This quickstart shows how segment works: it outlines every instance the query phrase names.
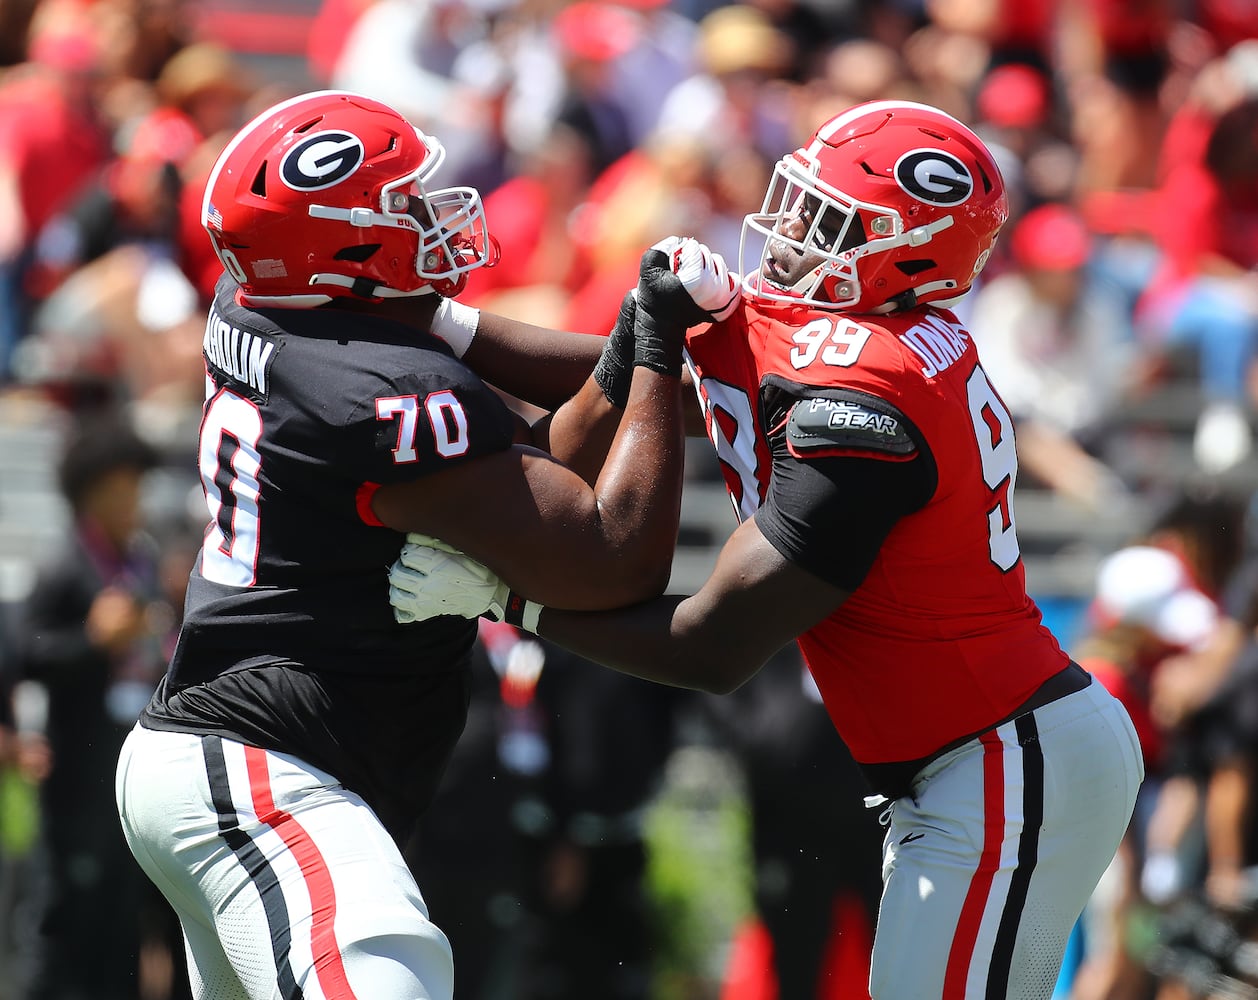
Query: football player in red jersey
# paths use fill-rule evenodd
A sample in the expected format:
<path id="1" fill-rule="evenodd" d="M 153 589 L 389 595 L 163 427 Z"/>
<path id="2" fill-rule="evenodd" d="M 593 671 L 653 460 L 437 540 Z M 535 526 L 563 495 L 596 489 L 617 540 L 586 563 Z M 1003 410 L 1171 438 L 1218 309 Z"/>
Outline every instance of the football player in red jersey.
<path id="1" fill-rule="evenodd" d="M 761 210 L 744 219 L 741 289 L 717 260 L 690 241 L 673 240 L 672 268 L 713 321 L 688 332 L 687 361 L 739 520 L 706 584 L 692 597 L 663 597 L 610 613 L 562 610 L 534 596 L 532 574 L 488 561 L 489 570 L 416 540 L 391 571 L 393 601 L 403 619 L 444 612 L 503 615 L 589 658 L 643 678 L 718 693 L 745 682 L 783 644 L 797 639 L 835 725 L 888 809 L 881 902 L 869 988 L 875 1000 L 1050 997 L 1069 934 L 1127 827 L 1144 770 L 1134 730 L 1122 707 L 1062 650 L 1027 593 L 1014 520 L 1015 442 L 1011 418 L 982 368 L 972 336 L 943 303 L 966 292 L 985 264 L 1008 210 L 998 165 L 978 137 L 958 120 L 928 106 L 888 100 L 854 107 L 821 125 L 807 145 L 781 158 Z M 638 313 L 655 317 L 656 304 L 638 301 Z"/>
<path id="2" fill-rule="evenodd" d="M 201 218 L 224 269 L 204 329 L 206 396 L 197 457 L 208 512 L 204 544 L 189 581 L 183 626 L 165 677 L 121 751 L 117 775 L 118 809 L 133 854 L 181 917 L 194 996 L 213 1000 L 450 1000 L 454 972 L 449 943 L 432 921 L 400 851 L 436 785 L 466 717 L 476 622 L 455 616 L 404 627 L 390 609 L 386 573 L 410 530 L 430 531 L 472 552 L 497 552 L 505 571 L 529 564 L 534 595 L 563 606 L 608 607 L 661 593 L 667 583 L 680 506 L 682 450 L 682 342 L 686 326 L 703 318 L 658 250 L 645 255 L 636 298 L 670 319 L 636 323 L 630 296 L 609 339 L 537 330 L 455 304 L 469 270 L 492 262 L 494 251 L 476 190 L 433 186 L 443 148 L 391 108 L 360 95 L 325 90 L 284 101 L 249 122 L 224 149 L 207 182 Z M 498 387 L 541 405 L 574 397 L 544 424 L 527 428 L 464 362 L 479 356 Z M 503 364 L 513 338 L 531 342 L 529 356 Z"/>

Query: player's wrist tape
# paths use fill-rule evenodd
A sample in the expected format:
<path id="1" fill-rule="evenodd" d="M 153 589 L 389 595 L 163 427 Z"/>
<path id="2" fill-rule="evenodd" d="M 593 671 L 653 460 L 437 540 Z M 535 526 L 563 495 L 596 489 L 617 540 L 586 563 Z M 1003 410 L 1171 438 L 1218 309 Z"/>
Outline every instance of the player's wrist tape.
<path id="1" fill-rule="evenodd" d="M 653 321 L 643 315 L 640 309 L 635 324 L 635 347 L 633 363 L 634 367 L 646 367 L 658 373 L 680 378 L 683 363 L 682 350 L 685 329 L 660 331 Z"/>
<path id="2" fill-rule="evenodd" d="M 634 314 L 636 310 L 636 290 L 630 290 L 623 298 L 616 321 L 606 340 L 599 359 L 592 373 L 594 379 L 612 405 L 622 410 L 626 407 L 631 384 L 635 351 L 634 334 Z"/>
<path id="3" fill-rule="evenodd" d="M 512 590 L 508 595 L 503 611 L 503 620 L 507 623 L 536 635 L 541 611 L 544 605 L 526 599 Z"/>
<path id="4" fill-rule="evenodd" d="M 457 357 L 461 358 L 469 347 L 477 331 L 481 310 L 463 304 L 449 298 L 442 298 L 434 313 L 431 325 L 431 332 L 447 342 Z"/>
<path id="5" fill-rule="evenodd" d="M 605 354 L 600 359 L 593 371 L 592 376 L 611 405 L 621 410 L 626 408 L 632 371 L 632 367 L 626 367 L 616 359 Z"/>

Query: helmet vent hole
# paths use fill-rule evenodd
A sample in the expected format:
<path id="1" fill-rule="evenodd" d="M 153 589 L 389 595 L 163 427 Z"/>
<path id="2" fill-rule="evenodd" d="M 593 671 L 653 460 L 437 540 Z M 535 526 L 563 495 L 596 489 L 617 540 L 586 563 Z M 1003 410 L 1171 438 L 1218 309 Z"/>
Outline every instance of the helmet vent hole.
<path id="1" fill-rule="evenodd" d="M 872 168 L 866 161 L 861 161 L 860 166 L 863 171 L 867 174 L 873 176 L 877 176 L 877 171 Z"/>
<path id="2" fill-rule="evenodd" d="M 948 141 L 948 136 L 940 132 L 926 128 L 920 128 L 921 132 L 932 137 L 941 142 L 945 142 Z"/>
<path id="3" fill-rule="evenodd" d="M 852 249 L 863 244 L 869 240 L 862 221 L 859 215 L 853 215 L 839 245 L 836 249 L 840 252 Z"/>
<path id="4" fill-rule="evenodd" d="M 381 244 L 376 243 L 345 247 L 337 251 L 334 256 L 334 260 L 362 263 L 367 260 L 380 249 Z"/>
<path id="5" fill-rule="evenodd" d="M 895 267 L 905 275 L 910 277 L 937 266 L 936 262 L 931 259 L 918 259 L 896 262 Z"/>
<path id="6" fill-rule="evenodd" d="M 266 182 L 265 176 L 267 165 L 265 161 L 259 168 L 250 189 L 253 194 L 264 199 L 267 195 Z"/>
<path id="7" fill-rule="evenodd" d="M 324 116 L 320 115 L 295 128 L 293 132 L 297 134 L 301 134 L 309 130 L 322 121 L 323 117 Z"/>
<path id="8" fill-rule="evenodd" d="M 985 194 L 989 194 L 993 189 L 993 184 L 988 174 L 983 168 L 981 164 L 977 164 L 978 172 L 982 181 Z"/>

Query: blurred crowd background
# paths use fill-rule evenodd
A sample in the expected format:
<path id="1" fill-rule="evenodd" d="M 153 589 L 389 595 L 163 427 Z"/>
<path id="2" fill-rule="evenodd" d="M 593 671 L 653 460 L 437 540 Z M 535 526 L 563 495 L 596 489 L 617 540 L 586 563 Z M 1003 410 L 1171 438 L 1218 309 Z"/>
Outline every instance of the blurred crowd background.
<path id="1" fill-rule="evenodd" d="M 177 930 L 125 852 L 111 803 L 115 751 L 164 668 L 204 519 L 193 454 L 203 383 L 200 349 L 204 309 L 219 268 L 199 223 L 203 180 L 229 135 L 258 111 L 292 94 L 321 87 L 362 91 L 396 106 L 449 150 L 439 182 L 479 187 L 502 262 L 472 276 L 464 300 L 539 323 L 605 334 L 645 247 L 668 233 L 694 234 L 737 266 L 740 218 L 759 207 L 773 162 L 844 106 L 879 97 L 927 101 L 973 125 L 998 154 L 1014 213 L 981 282 L 959 307 L 1019 429 L 1018 523 L 1031 591 L 1067 648 L 1126 702 L 1140 730 L 1150 773 L 1127 841 L 1076 930 L 1057 995 L 1072 1000 L 1258 999 L 1258 462 L 1253 441 L 1258 380 L 1258 6 L 1247 0 L 268 0 L 0 0 L 0 1000 L 172 1000 L 186 996 Z M 707 698 L 626 680 L 507 627 L 482 627 L 472 717 L 447 779 L 409 854 L 436 920 L 453 940 L 462 1000 L 608 997 L 641 1000 L 815 1000 L 864 996 L 882 833 L 859 778 L 791 648 L 734 696 Z M 672 591 L 703 580 L 734 521 L 709 448 L 693 442 Z"/>

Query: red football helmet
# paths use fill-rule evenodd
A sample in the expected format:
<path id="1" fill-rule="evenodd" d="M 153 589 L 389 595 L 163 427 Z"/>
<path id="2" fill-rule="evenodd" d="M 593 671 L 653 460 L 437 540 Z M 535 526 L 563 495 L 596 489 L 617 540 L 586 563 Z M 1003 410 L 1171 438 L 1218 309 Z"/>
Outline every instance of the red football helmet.
<path id="1" fill-rule="evenodd" d="M 418 295 L 433 291 L 452 297 L 462 290 L 468 272 L 496 259 L 496 245 L 487 233 L 480 194 L 471 187 L 428 189 L 424 186 L 445 159 L 444 147 L 386 105 L 368 97 L 340 91 L 320 91 L 289 99 L 263 112 L 237 134 L 218 157 L 205 188 L 201 221 L 225 270 L 240 285 L 244 299 L 255 305 L 316 306 L 336 297 L 380 298 Z"/>
<path id="2" fill-rule="evenodd" d="M 933 107 L 904 101 L 875 101 L 853 107 L 818 127 L 808 144 L 778 161 L 760 213 L 745 217 L 739 252 L 744 289 L 754 297 L 833 310 L 883 313 L 964 294 L 984 266 L 1009 211 L 1005 187 L 996 162 L 981 140 L 961 122 Z M 788 267 L 808 255 L 807 270 Z"/>

